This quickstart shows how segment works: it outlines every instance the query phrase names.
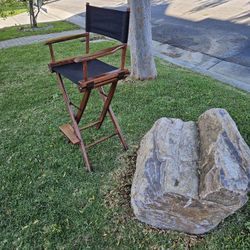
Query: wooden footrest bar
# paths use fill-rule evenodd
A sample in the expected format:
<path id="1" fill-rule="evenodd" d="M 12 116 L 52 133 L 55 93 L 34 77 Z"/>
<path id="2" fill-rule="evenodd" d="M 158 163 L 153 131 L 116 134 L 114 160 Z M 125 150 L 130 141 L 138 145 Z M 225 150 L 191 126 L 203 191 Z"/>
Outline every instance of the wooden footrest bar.
<path id="1" fill-rule="evenodd" d="M 70 124 L 65 124 L 59 127 L 63 134 L 69 139 L 72 144 L 79 144 L 80 142 L 79 138 L 76 135 L 73 128 Z"/>
<path id="2" fill-rule="evenodd" d="M 69 140 L 72 144 L 79 144 L 80 142 L 79 138 L 76 135 L 73 128 L 70 124 L 65 124 L 59 127 L 61 131 Z M 100 143 L 116 135 L 118 135 L 118 133 L 115 133 L 108 136 L 103 137 L 100 139 L 94 142 L 87 145 L 86 144 L 86 148 L 88 148 Z M 99 123 L 99 121 L 88 125 L 85 127 L 84 128 L 84 129 L 89 127 L 94 126 L 94 125 Z"/>
<path id="3" fill-rule="evenodd" d="M 103 137 L 100 139 L 94 142 L 87 145 L 86 144 L 86 148 L 89 148 L 106 140 L 118 134 L 116 133 L 113 134 L 105 137 Z"/>
<path id="4" fill-rule="evenodd" d="M 100 123 L 100 121 L 96 121 L 96 122 L 91 123 L 79 129 L 81 130 L 81 131 L 94 126 Z"/>

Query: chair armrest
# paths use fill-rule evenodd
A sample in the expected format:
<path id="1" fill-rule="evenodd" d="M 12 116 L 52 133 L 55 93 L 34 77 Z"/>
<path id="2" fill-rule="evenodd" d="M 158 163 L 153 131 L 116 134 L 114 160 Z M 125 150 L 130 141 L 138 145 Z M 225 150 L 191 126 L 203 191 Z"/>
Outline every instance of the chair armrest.
<path id="1" fill-rule="evenodd" d="M 72 63 L 74 63 L 74 59 L 77 57 L 73 57 L 69 58 L 65 58 L 65 59 L 52 62 L 51 61 L 48 65 L 50 70 L 53 71 L 53 67 L 60 66 Z"/>
<path id="2" fill-rule="evenodd" d="M 118 69 L 107 73 L 105 73 L 96 77 L 90 78 L 86 81 L 82 80 L 83 81 L 79 81 L 79 83 L 78 87 L 80 92 L 84 91 L 85 89 L 89 87 L 92 88 L 97 88 L 104 85 L 109 83 L 113 80 L 120 80 L 125 78 L 129 73 L 128 69 Z"/>
<path id="3" fill-rule="evenodd" d="M 121 44 L 123 45 L 120 45 L 112 47 L 98 51 L 92 54 L 89 54 L 85 56 L 76 57 L 74 60 L 75 63 L 81 62 L 85 62 L 98 58 L 108 55 L 114 54 L 117 51 L 121 49 L 126 48 L 127 45 L 125 44 Z"/>
<path id="4" fill-rule="evenodd" d="M 66 41 L 75 39 L 83 37 L 86 37 L 90 34 L 86 33 L 82 33 L 80 34 L 72 35 L 60 37 L 47 40 L 45 43 L 45 45 L 49 45 L 52 44 Z"/>

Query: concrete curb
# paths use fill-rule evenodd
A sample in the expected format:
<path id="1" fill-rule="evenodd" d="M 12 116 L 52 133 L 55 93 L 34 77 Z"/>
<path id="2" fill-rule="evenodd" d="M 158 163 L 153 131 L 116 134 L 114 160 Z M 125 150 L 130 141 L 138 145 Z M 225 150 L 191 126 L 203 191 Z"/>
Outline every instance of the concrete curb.
<path id="1" fill-rule="evenodd" d="M 187 68 L 191 70 L 211 77 L 220 81 L 228 84 L 240 89 L 250 92 L 250 67 L 248 67 L 233 63 L 224 61 L 204 54 L 199 52 L 195 52 L 189 51 L 172 46 L 167 44 L 163 44 L 153 40 L 154 55 L 164 60 L 182 67 Z"/>

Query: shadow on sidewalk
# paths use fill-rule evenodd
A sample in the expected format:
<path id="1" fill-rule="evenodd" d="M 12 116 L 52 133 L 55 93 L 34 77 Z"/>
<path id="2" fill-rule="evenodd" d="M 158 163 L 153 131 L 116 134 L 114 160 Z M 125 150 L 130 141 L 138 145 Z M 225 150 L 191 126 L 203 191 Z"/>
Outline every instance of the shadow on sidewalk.
<path id="1" fill-rule="evenodd" d="M 169 5 L 167 4 L 152 5 L 152 23 L 153 39 L 157 41 L 175 46 L 187 50 L 201 52 L 208 55 L 227 61 L 250 67 L 250 26 L 234 23 L 236 19 L 230 21 L 226 21 L 208 18 L 197 22 L 188 20 L 166 15 L 166 11 Z M 215 1 L 219 4 L 225 3 L 225 1 Z M 206 5 L 206 7 L 211 7 L 211 5 Z"/>

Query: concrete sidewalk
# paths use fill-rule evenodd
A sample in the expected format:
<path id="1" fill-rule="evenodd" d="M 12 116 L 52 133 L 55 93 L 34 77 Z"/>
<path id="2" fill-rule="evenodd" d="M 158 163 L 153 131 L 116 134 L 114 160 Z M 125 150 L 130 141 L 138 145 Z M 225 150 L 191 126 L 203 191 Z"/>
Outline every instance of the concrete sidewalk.
<path id="1" fill-rule="evenodd" d="M 41 35 L 30 36 L 13 39 L 2 41 L 0 43 L 0 49 L 9 48 L 11 47 L 20 46 L 32 44 L 40 42 L 45 42 L 46 40 L 63 36 L 65 36 L 79 34 L 85 32 L 84 30 L 80 29 L 78 30 L 73 30 L 61 32 L 54 33 Z"/>

